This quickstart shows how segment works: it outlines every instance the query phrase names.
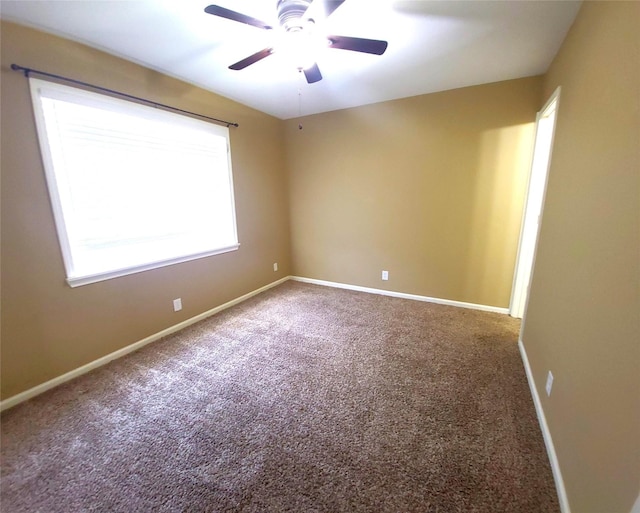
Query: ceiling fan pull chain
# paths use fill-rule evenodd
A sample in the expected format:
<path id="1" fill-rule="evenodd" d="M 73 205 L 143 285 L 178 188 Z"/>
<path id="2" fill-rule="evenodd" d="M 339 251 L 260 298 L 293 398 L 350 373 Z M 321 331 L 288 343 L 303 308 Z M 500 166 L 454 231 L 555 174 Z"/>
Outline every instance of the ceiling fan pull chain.
<path id="1" fill-rule="evenodd" d="M 301 118 L 301 89 L 299 86 L 298 93 L 298 117 Z M 298 127 L 300 131 L 301 129 L 302 131 L 303 127 L 301 123 L 299 123 Z"/>

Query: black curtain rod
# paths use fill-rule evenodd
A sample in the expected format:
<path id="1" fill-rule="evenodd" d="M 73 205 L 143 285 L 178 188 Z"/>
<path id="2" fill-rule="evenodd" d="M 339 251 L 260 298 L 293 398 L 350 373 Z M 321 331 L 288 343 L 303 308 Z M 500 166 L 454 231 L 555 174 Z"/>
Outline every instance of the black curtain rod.
<path id="1" fill-rule="evenodd" d="M 15 64 L 11 64 L 11 69 L 15 71 L 22 71 L 27 78 L 31 74 L 36 74 L 57 79 L 91 88 L 130 99 L 142 102 L 158 107 L 182 113 L 200 117 L 227 126 L 239 127 L 238 123 L 223 120 L 200 114 L 174 107 L 114 90 L 91 84 L 74 79 L 50 73 L 24 67 Z"/>

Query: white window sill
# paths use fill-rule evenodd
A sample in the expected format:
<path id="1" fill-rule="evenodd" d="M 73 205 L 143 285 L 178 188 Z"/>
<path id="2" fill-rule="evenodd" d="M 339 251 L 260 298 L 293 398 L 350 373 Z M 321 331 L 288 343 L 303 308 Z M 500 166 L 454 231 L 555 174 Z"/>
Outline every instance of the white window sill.
<path id="1" fill-rule="evenodd" d="M 132 274 L 163 267 L 220 254 L 235 251 L 239 248 L 240 244 L 233 244 L 233 245 L 202 253 L 191 255 L 135 266 L 115 270 L 102 273 L 68 277 L 66 281 L 73 288 L 89 284 L 107 280 Z"/>

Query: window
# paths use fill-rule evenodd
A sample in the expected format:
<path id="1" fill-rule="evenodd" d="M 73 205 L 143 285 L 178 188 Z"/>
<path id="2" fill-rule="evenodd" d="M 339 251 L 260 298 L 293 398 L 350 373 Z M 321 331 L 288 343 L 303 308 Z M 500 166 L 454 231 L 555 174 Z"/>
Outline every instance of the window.
<path id="1" fill-rule="evenodd" d="M 238 249 L 229 146 L 228 128 L 155 108 L 37 79 L 31 78 L 30 82 L 34 111 L 48 187 L 68 281 L 71 287 Z"/>

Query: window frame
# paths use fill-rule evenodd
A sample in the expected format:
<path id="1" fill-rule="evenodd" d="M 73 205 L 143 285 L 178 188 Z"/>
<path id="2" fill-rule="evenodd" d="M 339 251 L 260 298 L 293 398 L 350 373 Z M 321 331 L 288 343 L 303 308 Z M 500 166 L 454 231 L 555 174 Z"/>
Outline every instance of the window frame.
<path id="1" fill-rule="evenodd" d="M 30 89 L 36 128 L 49 197 L 66 275 L 66 281 L 69 286 L 76 287 L 150 270 L 229 252 L 236 251 L 240 245 L 238 238 L 234 186 L 229 131 L 228 127 L 221 126 L 192 117 L 99 93 L 29 76 Z M 43 106 L 41 99 L 43 91 L 53 91 L 53 95 L 73 97 L 83 104 L 94 105 L 111 105 L 116 111 L 143 117 L 147 119 L 173 120 L 182 126 L 187 125 L 212 132 L 226 139 L 226 158 L 229 189 L 230 219 L 233 236 L 233 243 L 203 251 L 150 261 L 140 264 L 129 265 L 100 272 L 80 273 L 73 268 L 73 251 L 68 235 L 67 223 L 65 221 L 63 203 L 58 185 L 59 179 L 54 163 Z"/>

